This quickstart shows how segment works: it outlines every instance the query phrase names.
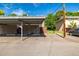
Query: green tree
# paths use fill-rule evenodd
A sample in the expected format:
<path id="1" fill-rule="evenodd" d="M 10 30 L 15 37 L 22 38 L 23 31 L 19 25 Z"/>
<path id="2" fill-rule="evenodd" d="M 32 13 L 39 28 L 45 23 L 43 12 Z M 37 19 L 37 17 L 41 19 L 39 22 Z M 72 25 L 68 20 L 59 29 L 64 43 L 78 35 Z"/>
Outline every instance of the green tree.
<path id="1" fill-rule="evenodd" d="M 18 15 L 14 13 L 7 15 L 10 16 L 27 16 L 27 14 Z"/>
<path id="2" fill-rule="evenodd" d="M 59 20 L 62 15 L 63 17 L 63 11 L 61 10 L 59 11 L 57 11 L 55 15 L 57 20 Z"/>
<path id="3" fill-rule="evenodd" d="M 26 16 L 28 15 L 24 13 L 22 16 Z"/>
<path id="4" fill-rule="evenodd" d="M 66 16 L 79 16 L 79 12 L 66 12 Z M 63 16 L 63 11 L 61 10 L 59 11 L 57 11 L 55 15 L 58 17 L 56 18 L 61 18 L 59 17 Z"/>
<path id="5" fill-rule="evenodd" d="M 51 30 L 55 30 L 56 28 L 55 24 L 56 26 L 56 19 L 55 15 L 51 14 L 48 14 L 47 18 L 46 16 L 45 24 L 47 27 L 47 29 Z"/>
<path id="6" fill-rule="evenodd" d="M 66 15 L 69 16 L 79 16 L 79 12 L 66 12 Z"/>
<path id="7" fill-rule="evenodd" d="M 18 16 L 16 14 L 12 13 L 12 14 L 7 15 L 9 16 Z"/>
<path id="8" fill-rule="evenodd" d="M 57 11 L 56 14 L 57 17 L 63 16 L 63 11 L 61 10 L 59 11 Z"/>
<path id="9" fill-rule="evenodd" d="M 79 12 L 74 12 L 74 16 L 79 16 Z"/>
<path id="10" fill-rule="evenodd" d="M 5 14 L 4 10 L 0 10 L 0 15 L 4 15 Z"/>
<path id="11" fill-rule="evenodd" d="M 66 12 L 66 15 L 69 16 L 73 16 L 73 13 L 71 12 Z"/>

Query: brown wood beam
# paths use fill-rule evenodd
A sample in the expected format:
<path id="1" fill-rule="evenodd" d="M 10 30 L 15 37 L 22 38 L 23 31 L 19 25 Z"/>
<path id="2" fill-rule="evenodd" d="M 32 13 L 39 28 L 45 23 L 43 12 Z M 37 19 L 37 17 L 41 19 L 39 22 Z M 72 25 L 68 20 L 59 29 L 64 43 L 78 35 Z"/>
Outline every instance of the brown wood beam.
<path id="1" fill-rule="evenodd" d="M 62 4 L 63 8 L 63 25 L 64 35 L 63 33 L 65 39 L 66 36 L 66 23 L 65 25 L 66 19 L 66 15 L 65 8 L 65 4 L 64 3 Z"/>

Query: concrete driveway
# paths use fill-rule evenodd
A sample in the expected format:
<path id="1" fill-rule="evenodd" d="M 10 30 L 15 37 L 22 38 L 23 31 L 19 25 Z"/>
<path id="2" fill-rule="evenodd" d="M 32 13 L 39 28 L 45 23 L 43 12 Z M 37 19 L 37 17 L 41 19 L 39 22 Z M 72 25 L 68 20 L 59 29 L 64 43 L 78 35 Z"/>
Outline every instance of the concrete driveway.
<path id="1" fill-rule="evenodd" d="M 0 56 L 79 56 L 79 44 L 78 40 L 79 42 L 79 37 L 71 37 L 72 36 L 69 37 L 68 35 L 68 37 L 64 39 L 61 37 L 55 34 L 54 34 L 52 35 L 51 35 L 47 37 L 26 37 L 22 38 L 25 40 L 23 42 L 22 40 L 21 42 L 20 37 L 0 37 Z M 74 38 L 72 39 L 70 38 Z M 76 38 L 76 41 L 75 39 Z"/>

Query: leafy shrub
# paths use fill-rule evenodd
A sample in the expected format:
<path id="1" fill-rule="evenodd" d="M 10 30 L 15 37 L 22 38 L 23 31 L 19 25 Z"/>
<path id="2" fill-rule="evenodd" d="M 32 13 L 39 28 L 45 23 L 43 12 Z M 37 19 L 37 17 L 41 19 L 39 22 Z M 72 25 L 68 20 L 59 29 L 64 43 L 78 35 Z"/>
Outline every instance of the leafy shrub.
<path id="1" fill-rule="evenodd" d="M 56 26 L 56 19 L 55 15 L 51 14 L 50 14 L 46 17 L 45 24 L 46 25 L 48 30 L 55 30 L 56 28 L 55 24 Z"/>
<path id="2" fill-rule="evenodd" d="M 72 29 L 76 29 L 77 28 L 76 21 L 75 23 L 73 19 L 70 23 L 71 24 L 67 26 Z"/>

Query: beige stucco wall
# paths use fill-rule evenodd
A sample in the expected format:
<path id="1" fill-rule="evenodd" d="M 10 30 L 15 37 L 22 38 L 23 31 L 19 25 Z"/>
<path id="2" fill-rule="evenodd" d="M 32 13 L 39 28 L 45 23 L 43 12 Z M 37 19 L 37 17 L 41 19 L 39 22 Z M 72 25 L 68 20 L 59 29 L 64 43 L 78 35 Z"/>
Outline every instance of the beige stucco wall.
<path id="1" fill-rule="evenodd" d="M 66 19 L 65 23 L 66 25 L 66 27 L 67 29 L 70 24 L 70 22 L 74 21 L 74 23 L 75 21 L 77 26 L 79 29 L 79 19 L 73 19 L 75 20 L 71 19 Z M 56 26 L 56 30 L 61 31 L 63 30 L 63 20 L 59 20 L 61 21 L 57 22 Z"/>

